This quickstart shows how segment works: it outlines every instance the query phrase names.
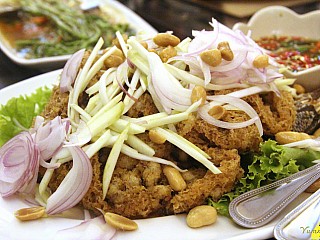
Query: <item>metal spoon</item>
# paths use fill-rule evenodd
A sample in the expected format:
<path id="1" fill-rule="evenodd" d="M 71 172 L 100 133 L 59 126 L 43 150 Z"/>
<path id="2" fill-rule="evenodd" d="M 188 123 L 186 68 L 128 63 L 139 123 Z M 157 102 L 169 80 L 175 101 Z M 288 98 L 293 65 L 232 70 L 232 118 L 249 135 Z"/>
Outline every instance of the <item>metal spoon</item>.
<path id="1" fill-rule="evenodd" d="M 316 227 L 320 220 L 320 189 L 314 193 L 297 207 L 288 214 L 275 226 L 274 231 L 274 236 L 279 240 L 284 240 L 288 239 L 295 240 L 304 240 L 311 239 L 311 235 L 314 228 Z"/>
<path id="2" fill-rule="evenodd" d="M 320 177 L 320 163 L 317 164 L 291 176 L 262 187 L 243 194 L 233 200 L 229 206 L 229 211 L 230 215 L 237 224 L 249 228 L 255 228 L 263 226 L 272 220 L 279 213 L 293 200 L 316 180 Z"/>

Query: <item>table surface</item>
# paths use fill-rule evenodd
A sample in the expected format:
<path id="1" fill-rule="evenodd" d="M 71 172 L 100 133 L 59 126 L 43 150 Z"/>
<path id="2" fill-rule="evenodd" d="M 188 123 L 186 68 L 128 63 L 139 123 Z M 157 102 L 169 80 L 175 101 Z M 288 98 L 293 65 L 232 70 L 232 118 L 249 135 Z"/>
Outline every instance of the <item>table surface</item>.
<path id="1" fill-rule="evenodd" d="M 163 31 L 172 30 L 178 37 L 183 38 L 190 36 L 192 29 L 204 29 L 209 27 L 208 23 L 213 16 L 219 21 L 230 27 L 235 23 L 240 21 L 244 22 L 248 21 L 249 17 L 239 18 L 226 11 L 223 6 L 232 4 L 233 1 L 215 1 L 193 0 L 164 0 L 160 1 L 152 0 L 119 0 L 125 5 L 134 11 L 152 25 L 158 32 Z M 45 72 L 40 69 L 32 69 L 17 65 L 13 62 L 0 50 L 0 89 L 12 84 Z M 298 13 L 303 13 L 320 8 L 320 1 L 307 1 L 303 0 L 304 4 L 289 6 Z M 274 1 L 260 1 L 263 4 L 259 7 L 264 7 L 267 2 L 270 4 L 277 4 L 281 1 Z M 235 3 L 246 3 L 250 8 L 250 1 L 242 1 L 240 0 Z M 293 1 L 283 1 L 284 4 Z"/>

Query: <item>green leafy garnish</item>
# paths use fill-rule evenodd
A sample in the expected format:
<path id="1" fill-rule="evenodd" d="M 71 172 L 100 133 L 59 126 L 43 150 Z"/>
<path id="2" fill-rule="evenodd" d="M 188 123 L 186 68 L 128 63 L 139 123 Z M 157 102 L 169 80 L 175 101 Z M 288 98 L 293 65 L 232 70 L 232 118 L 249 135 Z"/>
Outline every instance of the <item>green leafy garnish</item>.
<path id="1" fill-rule="evenodd" d="M 40 114 L 43 109 L 47 103 L 51 94 L 51 89 L 47 87 L 43 87 L 38 89 L 30 95 L 21 96 L 12 98 L 4 105 L 0 105 L 0 146 L 1 146 L 10 139 L 22 131 L 30 128 L 34 117 Z"/>
<path id="2" fill-rule="evenodd" d="M 245 174 L 240 180 L 233 191 L 225 194 L 222 197 L 217 203 L 209 199 L 208 204 L 215 207 L 219 213 L 226 216 L 229 214 L 228 209 L 229 204 L 233 199 L 246 192 L 260 187 L 284 178 L 313 165 L 312 161 L 320 158 L 320 152 L 309 149 L 302 149 L 285 147 L 277 144 L 277 141 L 269 140 L 260 144 L 260 152 L 257 154 L 250 153 L 243 156 L 241 160 L 244 164 Z"/>

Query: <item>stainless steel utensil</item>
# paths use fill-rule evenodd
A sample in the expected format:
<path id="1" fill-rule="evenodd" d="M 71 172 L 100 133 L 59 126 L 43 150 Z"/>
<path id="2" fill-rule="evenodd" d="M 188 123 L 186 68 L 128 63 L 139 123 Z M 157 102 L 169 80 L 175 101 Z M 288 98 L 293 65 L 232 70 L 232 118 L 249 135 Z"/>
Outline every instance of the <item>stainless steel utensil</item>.
<path id="1" fill-rule="evenodd" d="M 288 240 L 286 239 L 295 240 L 304 240 L 311 239 L 312 232 L 319 222 L 320 220 L 320 189 L 313 194 L 298 206 L 285 216 L 282 220 L 278 222 L 274 229 L 274 236 L 279 240 Z"/>
<path id="2" fill-rule="evenodd" d="M 316 180 L 320 177 L 320 163 L 317 164 L 291 176 L 262 187 L 243 194 L 233 200 L 229 206 L 229 212 L 234 221 L 240 225 L 249 228 L 255 228 L 260 227 L 269 222 L 289 204 L 293 200 Z"/>

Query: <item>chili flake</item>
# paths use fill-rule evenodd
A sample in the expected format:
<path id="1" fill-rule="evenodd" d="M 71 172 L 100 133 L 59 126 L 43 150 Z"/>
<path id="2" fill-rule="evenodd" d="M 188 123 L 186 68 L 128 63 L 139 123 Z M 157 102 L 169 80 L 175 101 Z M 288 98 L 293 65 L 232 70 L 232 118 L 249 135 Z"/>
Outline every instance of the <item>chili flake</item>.
<path id="1" fill-rule="evenodd" d="M 320 64 L 320 40 L 309 39 L 307 38 L 295 36 L 267 36 L 261 38 L 256 41 L 260 46 L 270 51 L 269 54 L 271 56 L 280 64 L 284 65 L 288 69 L 293 72 L 301 71 L 315 66 Z"/>

